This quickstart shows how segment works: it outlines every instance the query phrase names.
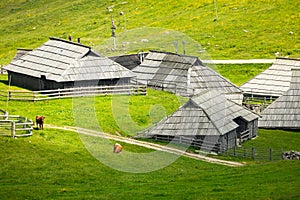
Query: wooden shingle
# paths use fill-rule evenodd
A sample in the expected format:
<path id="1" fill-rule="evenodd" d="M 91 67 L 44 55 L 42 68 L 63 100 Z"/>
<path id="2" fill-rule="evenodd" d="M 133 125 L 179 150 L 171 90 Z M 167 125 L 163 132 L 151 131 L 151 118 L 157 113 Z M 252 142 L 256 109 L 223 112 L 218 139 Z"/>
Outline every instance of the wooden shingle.
<path id="1" fill-rule="evenodd" d="M 246 109 L 234 102 L 229 100 L 225 96 L 225 94 L 221 94 L 218 90 L 206 90 L 191 98 L 186 104 L 181 107 L 175 112 L 169 116 L 164 119 L 154 126 L 140 133 L 147 136 L 160 135 L 173 135 L 171 136 L 178 135 L 192 136 L 199 135 L 214 135 L 219 136 L 224 135 L 238 128 L 240 126 L 233 120 L 240 117 L 244 119 L 245 121 L 250 122 L 258 119 L 257 115 Z"/>
<path id="2" fill-rule="evenodd" d="M 290 89 L 287 91 L 280 97 L 270 105 L 266 109 L 262 111 L 261 116 L 262 116 L 259 120 L 258 126 L 262 128 L 269 128 L 292 129 L 300 129 L 300 68 L 296 67 L 291 69 L 292 73 L 292 76 L 290 85 Z"/>
<path id="3" fill-rule="evenodd" d="M 243 93 L 264 96 L 271 96 L 278 97 L 282 95 L 289 89 L 292 75 L 292 73 L 291 69 L 294 68 L 300 68 L 300 60 L 294 59 L 278 58 L 273 64 L 273 65 L 241 86 L 240 88 L 245 92 Z"/>
<path id="4" fill-rule="evenodd" d="M 50 38 L 50 40 L 45 43 L 40 47 L 29 52 L 18 59 L 13 61 L 5 67 L 6 70 L 12 72 L 40 78 L 44 75 L 47 80 L 58 82 L 66 82 L 83 81 L 96 80 L 109 79 L 130 78 L 136 76 L 132 72 L 119 64 L 111 60 L 96 53 L 89 47 L 81 44 L 55 38 Z"/>
<path id="5" fill-rule="evenodd" d="M 180 95 L 189 96 L 195 95 L 205 90 L 210 89 L 215 89 L 227 93 L 228 96 L 231 96 L 228 94 L 234 94 L 235 101 L 241 103 L 242 101 L 242 93 L 240 89 L 229 81 L 217 73 L 213 70 L 206 66 L 196 57 L 189 56 L 163 52 L 150 51 L 141 64 L 132 70 L 137 76 L 138 81 L 144 84 L 148 84 L 162 87 L 166 90 L 173 92 Z"/>

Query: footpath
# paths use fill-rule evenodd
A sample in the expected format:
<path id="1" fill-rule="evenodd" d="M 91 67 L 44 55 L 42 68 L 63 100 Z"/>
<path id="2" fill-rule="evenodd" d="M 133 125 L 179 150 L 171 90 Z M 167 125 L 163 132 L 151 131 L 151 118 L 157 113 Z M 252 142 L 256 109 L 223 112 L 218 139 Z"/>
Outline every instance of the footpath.
<path id="1" fill-rule="evenodd" d="M 228 166 L 235 167 L 244 166 L 245 164 L 244 163 L 229 161 L 213 158 L 203 155 L 192 153 L 187 152 L 174 148 L 148 142 L 141 141 L 134 139 L 121 136 L 112 135 L 110 134 L 92 130 L 82 128 L 66 126 L 63 127 L 51 125 L 45 125 L 45 127 L 50 128 L 62 130 L 66 130 L 76 132 L 80 134 L 88 135 L 90 136 L 102 138 L 115 140 L 116 141 L 123 142 L 148 148 L 160 151 L 162 151 L 170 153 L 187 157 L 207 162 L 212 163 Z"/>

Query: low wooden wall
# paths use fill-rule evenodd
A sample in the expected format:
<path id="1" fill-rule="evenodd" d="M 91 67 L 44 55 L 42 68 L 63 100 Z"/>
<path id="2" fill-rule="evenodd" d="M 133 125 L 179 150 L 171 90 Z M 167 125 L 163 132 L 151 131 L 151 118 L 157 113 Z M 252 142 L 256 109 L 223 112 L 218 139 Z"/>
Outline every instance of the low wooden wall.
<path id="1" fill-rule="evenodd" d="M 30 120 L 24 117 L 15 115 L 10 115 L 6 112 L 2 110 L 0 110 L 0 135 L 3 136 L 22 137 L 26 136 L 30 136 L 32 135 L 33 125 L 33 121 Z"/>
<path id="2" fill-rule="evenodd" d="M 147 87 L 144 85 L 118 85 L 116 86 L 100 86 L 90 87 L 70 88 L 64 89 L 48 90 L 34 91 L 16 90 L 12 90 L 8 91 L 8 99 L 11 100 L 34 101 L 47 100 L 54 99 L 67 98 L 87 96 L 102 95 L 147 95 Z"/>

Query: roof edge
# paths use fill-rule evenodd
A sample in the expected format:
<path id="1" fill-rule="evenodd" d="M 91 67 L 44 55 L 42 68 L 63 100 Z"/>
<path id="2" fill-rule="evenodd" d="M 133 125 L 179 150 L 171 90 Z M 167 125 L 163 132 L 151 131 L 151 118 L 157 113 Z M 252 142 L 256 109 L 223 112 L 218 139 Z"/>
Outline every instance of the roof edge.
<path id="1" fill-rule="evenodd" d="M 51 40 L 54 40 L 64 42 L 71 44 L 80 46 L 91 49 L 91 47 L 90 46 L 84 45 L 80 43 L 74 42 L 59 38 L 53 37 L 48 38 Z"/>
<path id="2" fill-rule="evenodd" d="M 196 56 L 189 55 L 183 54 L 182 54 L 171 52 L 165 51 L 153 50 L 149 50 L 149 52 L 158 53 L 162 53 L 170 55 L 176 55 L 180 57 L 184 57 L 183 58 L 185 57 L 196 58 L 200 61 L 203 62 Z"/>
<path id="3" fill-rule="evenodd" d="M 300 61 L 300 58 L 289 58 L 281 57 L 277 57 L 276 60 L 281 60 L 279 59 L 284 60 L 289 60 Z"/>

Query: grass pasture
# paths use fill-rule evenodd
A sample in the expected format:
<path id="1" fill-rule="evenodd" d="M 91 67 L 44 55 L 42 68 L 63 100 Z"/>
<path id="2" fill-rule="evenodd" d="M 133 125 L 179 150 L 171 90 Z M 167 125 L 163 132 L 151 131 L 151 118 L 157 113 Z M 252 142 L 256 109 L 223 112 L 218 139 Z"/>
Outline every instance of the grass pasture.
<path id="1" fill-rule="evenodd" d="M 225 77 L 233 83 L 239 86 L 248 81 L 265 70 L 272 65 L 270 64 L 219 64 L 214 67 L 211 67 L 220 74 Z"/>
<path id="2" fill-rule="evenodd" d="M 197 56 L 202 59 L 236 59 L 275 58 L 275 54 L 296 58 L 300 56 L 299 13 L 300 5 L 297 1 L 289 0 L 234 1 L 230 0 L 172 1 L 154 1 L 130 0 L 126 1 L 108 0 L 76 0 L 72 1 L 56 0 L 10 0 L 0 2 L 0 65 L 6 65 L 11 61 L 18 48 L 37 48 L 51 37 L 67 38 L 71 34 L 75 40 L 80 36 L 82 44 L 90 46 L 104 55 L 113 55 L 121 53 L 135 53 L 152 49 L 175 52 L 174 42 L 178 42 L 178 52 L 183 53 L 183 40 L 185 41 L 187 54 Z M 229 167 L 181 157 L 171 164 L 149 173 L 129 173 L 113 169 L 95 158 L 83 142 L 83 137 L 74 132 L 47 128 L 43 130 L 33 130 L 33 136 L 14 139 L 10 137 L 0 137 L 0 199 L 188 199 L 300 199 L 299 161 L 254 161 L 236 157 L 225 158 L 248 163 L 242 167 Z M 7 101 L 5 97 L 0 97 L 0 109 L 7 109 L 10 114 L 19 115 L 33 119 L 37 115 L 46 115 L 45 123 L 60 126 L 79 126 L 127 136 L 152 124 L 176 110 L 186 99 L 176 97 L 169 93 L 149 89 L 147 96 L 130 96 L 63 99 L 35 102 Z M 258 137 L 243 144 L 246 147 L 270 148 L 299 151 L 299 132 L 260 129 Z M 237 85 L 242 84 L 268 67 L 269 64 L 247 65 L 219 65 L 211 67 Z M 118 51 L 111 51 L 111 21 L 112 17 L 117 27 L 116 31 Z M 153 151 L 121 142 L 125 151 L 136 153 L 148 153 Z M 0 90 L 5 92 L 10 89 L 20 89 L 12 86 L 8 88 L 7 75 L 0 75 Z M 104 150 L 109 155 L 112 149 L 105 149 L 100 144 L 94 152 Z M 112 158 L 120 161 L 123 154 L 112 154 Z M 85 136 L 90 141 L 98 139 Z M 141 165 L 147 163 L 141 160 Z"/>
<path id="3" fill-rule="evenodd" d="M 204 50 L 213 59 L 242 59 L 265 58 L 275 58 L 274 53 L 279 52 L 280 56 L 287 56 L 295 58 L 300 57 L 299 42 L 300 38 L 298 25 L 300 21 L 299 10 L 299 2 L 291 0 L 278 0 L 244 1 L 218 0 L 216 6 L 212 0 L 192 1 L 173 1 L 169 0 L 161 1 L 149 1 L 133 0 L 125 1 L 93 0 L 77 0 L 72 2 L 60 0 L 37 0 L 33 1 L 25 0 L 0 1 L 0 35 L 1 39 L 0 50 L 0 65 L 4 65 L 10 62 L 18 48 L 36 48 L 48 40 L 50 36 L 55 37 L 66 38 L 71 34 L 75 41 L 79 36 L 83 44 L 96 48 L 111 37 L 111 16 L 115 20 L 117 39 L 121 39 L 120 44 L 134 41 L 141 28 L 154 28 L 166 30 L 172 34 L 174 30 L 180 34 L 173 38 L 179 42 L 179 53 L 183 48 L 181 42 L 186 37 L 190 38 Z M 139 50 L 155 49 L 175 51 L 173 43 L 168 36 L 152 41 L 156 33 L 149 31 L 141 34 L 150 42 L 141 44 L 140 49 L 135 47 L 126 49 L 128 53 Z M 199 56 L 199 48 L 191 49 L 191 40 L 187 40 L 187 53 Z M 112 8 L 112 12 L 108 12 L 108 7 Z M 218 20 L 216 20 L 216 9 L 218 16 Z M 125 12 L 121 16 L 120 12 Z M 140 43 L 140 39 L 135 42 Z M 162 36 L 158 33 L 157 37 Z"/>
<path id="4" fill-rule="evenodd" d="M 162 169 L 148 173 L 137 174 L 120 172 L 105 166 L 90 155 L 81 142 L 77 133 L 66 131 L 59 131 L 51 129 L 36 131 L 33 137 L 13 139 L 9 137 L 0 137 L 1 152 L 0 157 L 1 162 L 0 169 L 0 199 L 118 199 L 122 198 L 129 199 L 243 199 L 298 199 L 300 195 L 299 190 L 299 161 L 279 161 L 248 165 L 244 167 L 227 167 L 181 157 L 176 162 Z M 131 151 L 148 152 L 144 148 L 123 144 L 124 149 Z"/>
<path id="5" fill-rule="evenodd" d="M 256 162 L 232 158 L 234 160 L 248 162 L 245 167 L 228 167 L 181 157 L 171 164 L 158 170 L 147 173 L 126 173 L 109 167 L 92 156 L 82 141 L 82 137 L 73 132 L 46 128 L 45 130 L 35 130 L 32 137 L 14 139 L 10 137 L 0 137 L 0 144 L 1 148 L 0 155 L 0 199 L 118 199 L 122 198 L 129 199 L 176 199 L 300 199 L 299 186 L 299 161 L 286 161 Z M 163 116 L 172 112 L 187 99 L 178 99 L 171 94 L 152 90 L 148 90 L 148 96 L 138 96 L 117 98 L 121 122 L 114 119 L 112 108 L 113 97 L 96 97 L 93 101 L 92 107 L 96 108 L 96 116 L 103 131 L 116 134 L 130 135 L 132 130 L 122 130 L 122 120 L 127 121 L 129 115 L 134 123 L 140 128 L 150 125 Z M 62 99 L 39 102 L 24 102 L 12 101 L 6 102 L 4 97 L 0 101 L 1 109 L 8 105 L 8 109 L 11 114 L 17 114 L 31 118 L 38 114 L 46 114 L 46 123 L 60 126 L 67 125 L 72 126 L 76 125 L 73 114 L 73 104 L 83 105 L 78 109 L 88 111 L 91 107 L 84 107 L 83 103 L 89 104 L 86 100 L 75 102 L 70 99 Z M 298 146 L 299 142 L 298 132 L 259 130 L 259 137 L 244 144 L 246 146 L 259 146 L 263 148 L 278 148 L 283 147 L 287 150 L 300 150 Z M 153 151 L 144 148 L 122 143 L 124 150 L 137 153 L 145 153 Z M 5 80 L 8 76 L 1 76 L 0 90 L 8 90 Z M 95 128 L 92 123 L 82 124 L 87 128 Z M 128 107 L 122 108 L 129 100 Z M 85 113 L 82 118 L 89 118 Z M 123 113 L 129 107 L 128 113 Z M 117 155 L 114 159 L 120 159 Z"/>

